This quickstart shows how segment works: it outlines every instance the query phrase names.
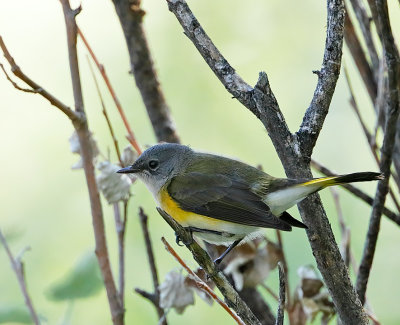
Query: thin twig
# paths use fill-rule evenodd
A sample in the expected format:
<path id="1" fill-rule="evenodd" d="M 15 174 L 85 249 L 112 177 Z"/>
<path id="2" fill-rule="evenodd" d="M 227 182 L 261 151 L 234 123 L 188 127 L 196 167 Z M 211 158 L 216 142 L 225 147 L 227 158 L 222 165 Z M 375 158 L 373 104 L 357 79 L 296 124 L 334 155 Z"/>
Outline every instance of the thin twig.
<path id="1" fill-rule="evenodd" d="M 104 65 L 100 64 L 84 35 L 81 30 L 77 26 L 77 32 L 82 40 L 87 49 L 100 72 L 107 87 L 112 97 L 120 115 L 123 122 L 128 133 L 127 139 L 132 145 L 139 155 L 142 153 L 140 146 L 136 140 L 133 130 L 131 128 L 124 111 L 109 80 L 105 70 Z"/>
<path id="2" fill-rule="evenodd" d="M 25 279 L 23 264 L 20 259 L 21 258 L 15 259 L 0 228 L 0 241 L 4 247 L 10 261 L 12 267 L 16 276 L 22 293 L 24 298 L 25 303 L 28 308 L 33 322 L 37 325 L 41 324 L 40 323 L 38 315 L 33 305 L 33 303 L 29 295 Z"/>
<path id="3" fill-rule="evenodd" d="M 124 299 L 125 277 L 125 243 L 124 239 L 125 237 L 127 209 L 127 202 L 124 202 L 124 216 L 122 220 L 120 210 L 119 203 L 114 203 L 113 208 L 114 206 L 114 214 L 115 224 L 118 240 L 118 251 L 119 273 L 119 289 L 118 287 L 119 295 L 120 302 L 123 308 L 124 306 Z"/>
<path id="4" fill-rule="evenodd" d="M 226 303 L 222 301 L 208 285 L 193 272 L 170 245 L 164 237 L 162 237 L 162 241 L 165 246 L 166 250 L 171 254 L 192 277 L 196 284 L 196 287 L 210 295 L 222 308 L 226 310 L 233 319 L 240 325 L 245 325 L 245 324 L 236 313 L 229 308 Z"/>
<path id="5" fill-rule="evenodd" d="M 284 267 L 281 262 L 278 262 L 279 276 L 279 302 L 276 320 L 276 325 L 283 325 L 284 319 L 285 299 L 286 292 L 287 292 L 285 280 L 287 279 L 287 277 L 284 270 Z"/>
<path id="6" fill-rule="evenodd" d="M 217 269 L 207 253 L 193 240 L 192 235 L 181 226 L 170 216 L 166 212 L 159 208 L 157 210 L 167 223 L 171 226 L 175 233 L 192 253 L 193 257 L 196 261 L 218 288 L 224 297 L 227 305 L 234 310 L 239 317 L 248 325 L 261 325 L 260 321 L 255 317 L 253 313 L 241 298 L 237 292 L 232 286 L 221 271 Z"/>
<path id="7" fill-rule="evenodd" d="M 112 318 L 114 325 L 124 325 L 124 310 L 118 297 L 118 291 L 115 284 L 111 269 L 106 241 L 103 214 L 98 187 L 96 181 L 90 139 L 90 133 L 86 119 L 79 124 L 73 123 L 79 139 L 84 170 L 88 188 L 92 213 L 92 219 L 96 248 L 96 254 L 102 275 L 106 290 Z M 76 44 L 77 38 L 77 27 L 75 19 L 76 15 L 80 13 L 80 6 L 76 9 L 72 10 L 68 0 L 61 0 L 66 26 L 68 51 L 72 85 L 76 111 L 85 116 L 78 61 Z"/>
<path id="8" fill-rule="evenodd" d="M 363 201 L 372 206 L 373 204 L 373 198 L 364 192 L 360 190 L 354 186 L 350 184 L 341 185 L 341 186 Z M 312 167 L 319 172 L 326 176 L 338 176 L 338 174 L 330 170 L 313 159 L 311 162 Z M 395 223 L 400 226 L 400 215 L 396 214 L 392 211 L 386 207 L 384 207 L 383 210 L 383 214 L 386 216 Z"/>
<path id="9" fill-rule="evenodd" d="M 290 289 L 288 275 L 288 265 L 286 259 L 285 253 L 283 247 L 283 243 L 281 233 L 279 230 L 276 230 L 277 239 L 279 248 L 281 253 L 281 266 L 283 269 L 283 274 L 285 278 L 284 280 L 286 284 L 286 289 L 287 295 L 286 293 L 287 301 L 287 310 L 291 310 L 292 305 L 291 304 L 290 293 Z"/>
<path id="10" fill-rule="evenodd" d="M 78 112 L 73 111 L 72 109 L 63 103 L 26 75 L 22 71 L 16 63 L 14 59 L 9 52 L 1 36 L 0 37 L 0 46 L 3 52 L 4 56 L 10 64 L 11 70 L 16 77 L 23 81 L 33 89 L 32 93 L 37 93 L 48 100 L 50 104 L 56 107 L 69 117 L 72 122 L 78 124 L 84 121 L 84 117 Z"/>
<path id="11" fill-rule="evenodd" d="M 165 319 L 163 324 L 167 324 L 164 309 L 160 307 L 159 302 L 160 295 L 159 288 L 159 283 L 158 274 L 156 266 L 155 259 L 149 232 L 148 227 L 148 217 L 141 206 L 139 209 L 139 218 L 142 230 L 144 237 L 147 255 L 152 277 L 154 294 L 153 292 L 152 296 L 154 297 L 154 305 L 156 308 L 159 319 Z"/>
<path id="12" fill-rule="evenodd" d="M 400 97 L 399 92 L 400 58 L 392 34 L 386 1 L 382 0 L 376 0 L 376 6 L 378 14 L 380 34 L 382 42 L 386 64 L 388 68 L 388 91 L 386 94 L 387 113 L 386 118 L 384 139 L 381 151 L 380 170 L 386 177 L 379 182 L 371 214 L 370 222 L 365 243 L 356 285 L 357 292 L 362 302 L 364 303 L 368 281 L 373 260 L 380 227 L 380 223 L 382 212 L 387 194 L 389 190 L 390 167 L 391 167 L 397 121 L 399 114 Z"/>
<path id="13" fill-rule="evenodd" d="M 90 61 L 88 57 L 86 57 L 95 85 L 100 101 L 102 108 L 102 112 L 106 120 L 108 128 L 114 144 L 114 147 L 116 151 L 117 157 L 119 161 L 121 166 L 124 167 L 122 162 L 121 157 L 120 151 L 117 138 L 116 137 L 110 120 L 103 99 L 94 71 Z"/>
<path id="14" fill-rule="evenodd" d="M 11 79 L 4 67 L 3 64 L 0 63 L 0 66 L 4 73 L 7 79 L 16 89 L 24 92 L 33 93 L 38 93 L 38 91 L 34 89 L 23 88 L 21 87 L 15 82 Z"/>
<path id="15" fill-rule="evenodd" d="M 279 302 L 279 298 L 277 294 L 269 287 L 266 284 L 262 283 L 261 282 L 261 286 L 274 298 L 277 302 Z"/>

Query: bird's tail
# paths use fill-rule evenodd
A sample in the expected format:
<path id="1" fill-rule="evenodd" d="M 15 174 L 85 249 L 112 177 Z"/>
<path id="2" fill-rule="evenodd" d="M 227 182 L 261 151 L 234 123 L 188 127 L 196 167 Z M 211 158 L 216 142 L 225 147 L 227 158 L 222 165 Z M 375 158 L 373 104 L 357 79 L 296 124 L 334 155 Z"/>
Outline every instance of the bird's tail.
<path id="1" fill-rule="evenodd" d="M 318 178 L 305 181 L 295 180 L 278 180 L 279 186 L 276 190 L 272 191 L 265 196 L 265 202 L 271 209 L 272 213 L 279 216 L 285 211 L 305 198 L 309 195 L 330 186 L 355 182 L 359 182 L 376 180 L 380 180 L 384 178 L 383 174 L 371 172 L 361 172 L 344 175 Z"/>
<path id="2" fill-rule="evenodd" d="M 318 190 L 329 186 L 349 183 L 356 182 L 360 182 L 378 180 L 382 180 L 384 177 L 384 175 L 380 173 L 370 172 L 360 172 L 344 175 L 326 177 L 313 179 L 298 185 L 302 185 L 300 186 L 314 187 L 314 186 L 318 188 Z"/>

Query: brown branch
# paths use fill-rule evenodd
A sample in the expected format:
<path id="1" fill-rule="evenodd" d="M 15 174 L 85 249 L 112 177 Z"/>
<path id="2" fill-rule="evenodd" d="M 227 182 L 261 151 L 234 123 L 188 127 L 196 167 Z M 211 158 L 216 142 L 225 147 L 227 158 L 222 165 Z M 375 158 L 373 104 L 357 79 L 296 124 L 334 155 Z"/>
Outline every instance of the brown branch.
<path id="1" fill-rule="evenodd" d="M 354 195 L 362 200 L 368 204 L 372 206 L 373 204 L 374 199 L 370 196 L 364 192 L 360 190 L 354 186 L 349 184 L 345 184 L 347 185 L 340 185 L 344 188 L 350 192 Z M 338 176 L 338 174 L 333 172 L 319 163 L 312 159 L 311 163 L 312 167 L 321 173 L 326 176 Z M 387 217 L 398 225 L 400 226 L 400 215 L 396 214 L 392 211 L 386 207 L 383 207 L 383 214 L 387 216 Z"/>
<path id="2" fill-rule="evenodd" d="M 153 298 L 153 303 L 156 308 L 159 320 L 163 320 L 162 324 L 166 325 L 167 323 L 165 314 L 164 309 L 160 307 L 159 302 L 160 297 L 159 286 L 158 272 L 156 267 L 154 254 L 153 252 L 152 245 L 148 228 L 148 217 L 141 206 L 139 209 L 139 218 L 142 230 L 144 237 L 147 255 L 152 277 L 154 294 L 152 294 Z"/>
<path id="3" fill-rule="evenodd" d="M 192 277 L 196 284 L 197 288 L 205 292 L 209 295 L 235 320 L 237 324 L 242 325 L 246 324 L 239 318 L 237 314 L 230 309 L 227 304 L 222 301 L 208 285 L 193 272 L 180 257 L 176 252 L 170 245 L 164 237 L 162 237 L 162 241 L 166 249 L 179 263 Z"/>
<path id="4" fill-rule="evenodd" d="M 328 17 L 326 39 L 322 69 L 318 73 L 318 83 L 311 103 L 304 117 L 302 125 L 296 135 L 291 134 L 273 94 L 266 73 L 261 73 L 255 88 L 250 87 L 235 71 L 218 50 L 204 31 L 184 0 L 167 0 L 169 8 L 175 15 L 182 26 L 186 35 L 194 44 L 209 66 L 229 92 L 261 120 L 267 130 L 288 177 L 293 178 L 312 178 L 309 164 L 312 151 L 324 122 L 334 91 L 340 70 L 343 39 L 344 19 L 344 5 L 342 0 L 327 0 Z M 310 198 L 303 200 L 298 206 L 304 222 L 310 227 L 307 231 L 308 238 L 319 269 L 327 286 L 342 322 L 347 323 L 367 324 L 368 320 L 351 283 L 346 266 L 343 261 L 321 202 L 317 194 L 313 194 Z M 328 265 L 336 265 L 334 270 Z"/>
<path id="5" fill-rule="evenodd" d="M 85 45 L 91 56 L 102 76 L 117 108 L 128 134 L 127 138 L 139 155 L 142 153 L 140 146 L 137 141 L 131 128 L 121 104 L 109 80 L 105 70 L 104 65 L 100 64 L 84 35 L 81 30 L 77 26 L 77 32 Z"/>
<path id="6" fill-rule="evenodd" d="M 65 114 L 66 114 L 71 121 L 76 124 L 83 123 L 85 119 L 79 112 L 74 112 L 71 108 L 64 104 L 59 100 L 34 81 L 24 74 L 20 68 L 16 63 L 14 59 L 9 52 L 1 36 L 0 37 L 0 46 L 3 52 L 4 56 L 10 64 L 11 70 L 16 77 L 23 81 L 32 88 L 32 93 L 36 93 L 47 99 L 50 103 L 52 105 L 56 107 Z M 16 84 L 9 79 L 12 83 L 15 88 Z M 18 86 L 17 89 L 21 90 L 26 91 Z"/>
<path id="7" fill-rule="evenodd" d="M 124 32 L 130 57 L 131 69 L 135 78 L 136 84 L 140 92 L 149 117 L 158 141 L 171 142 L 175 142 L 179 143 L 180 141 L 175 129 L 175 125 L 170 114 L 170 110 L 166 102 L 158 80 L 151 56 L 142 24 L 143 17 L 145 13 L 141 8 L 141 0 L 113 0 L 117 14 L 118 14 L 122 28 Z"/>
<path id="8" fill-rule="evenodd" d="M 35 325 L 39 325 L 40 323 L 38 315 L 33 305 L 33 303 L 29 295 L 25 279 L 23 264 L 20 259 L 15 259 L 0 228 L 0 241 L 4 247 L 10 261 L 13 270 L 16 275 L 20 288 L 24 298 L 25 303 L 30 313 L 31 318 Z"/>
<path id="9" fill-rule="evenodd" d="M 24 92 L 33 93 L 39 93 L 36 90 L 32 89 L 24 88 L 20 87 L 17 83 L 12 80 L 5 69 L 3 64 L 0 63 L 0 66 L 4 73 L 7 79 L 16 89 Z"/>
<path id="10" fill-rule="evenodd" d="M 233 309 L 240 318 L 248 325 L 253 324 L 261 325 L 260 323 L 249 308 L 240 297 L 237 292 L 232 286 L 221 271 L 217 269 L 207 253 L 193 240 L 192 235 L 181 226 L 170 216 L 166 212 L 159 208 L 157 210 L 167 223 L 171 226 L 175 233 L 192 253 L 194 259 L 213 281 L 223 295 L 228 306 Z"/>
<path id="11" fill-rule="evenodd" d="M 385 175 L 385 179 L 379 181 L 377 190 L 371 214 L 371 217 L 364 249 L 356 284 L 357 292 L 362 302 L 364 302 L 370 272 L 373 260 L 380 227 L 381 216 L 387 194 L 389 190 L 390 167 L 392 162 L 392 156 L 396 131 L 397 120 L 399 115 L 399 87 L 400 63 L 399 54 L 395 45 L 391 29 L 386 0 L 376 0 L 376 6 L 378 14 L 380 34 L 383 47 L 386 64 L 388 68 L 388 89 L 386 101 L 387 109 L 387 113 L 385 127 L 385 134 L 381 151 L 380 168 L 381 172 Z"/>
<path id="12" fill-rule="evenodd" d="M 120 210 L 119 203 L 114 203 L 114 214 L 115 224 L 118 240 L 118 250 L 119 272 L 119 299 L 122 306 L 124 309 L 124 299 L 125 277 L 125 238 L 127 215 L 127 202 L 124 202 L 124 214 L 122 219 Z"/>
<path id="13" fill-rule="evenodd" d="M 279 275 L 279 299 L 278 310 L 276 320 L 276 325 L 283 325 L 284 319 L 285 299 L 286 292 L 288 291 L 286 288 L 286 282 L 287 276 L 286 276 L 284 268 L 281 262 L 278 263 Z"/>
<path id="14" fill-rule="evenodd" d="M 124 310 L 120 301 L 112 273 L 108 253 L 104 225 L 103 215 L 99 193 L 95 177 L 93 162 L 93 155 L 90 143 L 90 133 L 86 119 L 83 123 L 73 123 L 79 139 L 84 170 L 88 188 L 91 206 L 93 227 L 96 246 L 96 254 L 105 286 L 110 307 L 112 318 L 114 325 L 122 325 L 124 322 Z M 77 36 L 77 27 L 75 17 L 79 12 L 80 8 L 72 10 L 68 0 L 61 0 L 66 26 L 68 50 L 72 84 L 76 111 L 84 115 L 83 98 L 79 73 L 78 60 L 76 44 Z"/>

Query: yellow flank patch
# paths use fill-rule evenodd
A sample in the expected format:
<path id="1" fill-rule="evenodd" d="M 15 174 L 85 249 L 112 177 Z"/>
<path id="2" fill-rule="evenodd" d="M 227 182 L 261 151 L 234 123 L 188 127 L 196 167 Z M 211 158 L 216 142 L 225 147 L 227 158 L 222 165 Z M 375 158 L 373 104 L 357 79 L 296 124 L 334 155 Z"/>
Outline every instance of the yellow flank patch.
<path id="1" fill-rule="evenodd" d="M 165 188 L 160 190 L 159 195 L 159 201 L 161 208 L 165 211 L 174 219 L 180 224 L 185 227 L 190 226 L 199 228 L 204 229 L 212 229 L 218 231 L 226 231 L 226 227 L 229 225 L 233 225 L 233 223 L 197 214 L 193 212 L 182 210 L 178 205 L 171 197 Z"/>
<path id="2" fill-rule="evenodd" d="M 338 177 L 333 176 L 335 177 L 329 177 L 314 179 L 304 183 L 300 184 L 301 186 L 314 185 L 320 184 L 322 186 L 327 186 L 331 185 L 336 184 L 336 183 L 335 179 Z"/>

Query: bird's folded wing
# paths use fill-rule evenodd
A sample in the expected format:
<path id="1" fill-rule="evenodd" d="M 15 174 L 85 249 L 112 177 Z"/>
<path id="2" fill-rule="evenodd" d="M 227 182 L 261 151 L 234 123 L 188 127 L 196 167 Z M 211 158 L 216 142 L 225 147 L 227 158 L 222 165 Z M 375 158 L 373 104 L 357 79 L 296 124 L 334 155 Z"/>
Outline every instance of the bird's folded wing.
<path id="1" fill-rule="evenodd" d="M 213 218 L 240 224 L 258 227 L 272 228 L 290 231 L 291 226 L 277 217 L 273 215 L 268 207 L 262 200 L 260 196 L 251 191 L 250 187 L 242 179 L 234 179 L 221 174 L 205 174 L 193 172 L 174 177 L 168 186 L 168 191 L 171 197 L 179 204 L 182 209 Z"/>

